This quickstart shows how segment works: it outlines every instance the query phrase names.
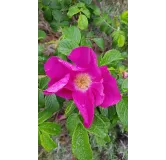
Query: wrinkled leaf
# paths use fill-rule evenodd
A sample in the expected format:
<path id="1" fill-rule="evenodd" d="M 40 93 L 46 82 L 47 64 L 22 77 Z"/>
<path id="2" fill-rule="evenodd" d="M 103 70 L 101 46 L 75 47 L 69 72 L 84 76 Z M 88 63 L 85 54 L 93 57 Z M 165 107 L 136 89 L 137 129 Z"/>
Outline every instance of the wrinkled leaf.
<path id="1" fill-rule="evenodd" d="M 45 74 L 44 67 L 43 63 L 42 63 L 38 61 L 38 74 L 40 75 Z"/>
<path id="2" fill-rule="evenodd" d="M 108 116 L 111 121 L 116 114 L 116 108 L 114 107 L 109 107 L 108 110 Z"/>
<path id="3" fill-rule="evenodd" d="M 44 14 L 44 18 L 48 21 L 52 21 L 53 18 L 52 13 L 50 8 L 46 8 L 43 13 Z"/>
<path id="4" fill-rule="evenodd" d="M 43 146 L 45 150 L 49 152 L 50 151 L 57 147 L 57 144 L 53 141 L 49 135 L 50 134 L 45 133 L 47 132 L 42 132 L 42 134 L 40 134 L 41 145 Z"/>
<path id="5" fill-rule="evenodd" d="M 50 79 L 51 78 L 44 76 L 46 77 L 40 78 L 38 80 L 38 88 L 42 90 L 46 89 L 49 81 Z"/>
<path id="6" fill-rule="evenodd" d="M 81 2 L 85 2 L 84 3 L 89 5 L 92 1 L 93 0 L 80 0 Z"/>
<path id="7" fill-rule="evenodd" d="M 87 46 L 92 47 L 92 43 L 91 40 L 87 39 L 84 37 L 82 37 L 81 42 L 81 46 Z"/>
<path id="8" fill-rule="evenodd" d="M 64 17 L 61 11 L 59 10 L 53 10 L 52 13 L 53 16 L 56 21 L 57 23 L 57 21 L 60 22 L 62 21 Z"/>
<path id="9" fill-rule="evenodd" d="M 84 15 L 80 15 L 78 21 L 78 27 L 82 30 L 87 29 L 88 25 L 88 20 L 86 16 Z"/>
<path id="10" fill-rule="evenodd" d="M 103 121 L 104 122 L 107 129 L 109 129 L 110 125 L 110 121 L 106 116 L 100 115 L 99 116 Z"/>
<path id="11" fill-rule="evenodd" d="M 77 43 L 78 45 L 80 42 L 81 38 L 81 34 L 80 30 L 76 27 L 75 26 L 71 26 L 71 27 L 64 29 L 63 34 L 64 38 L 68 39 Z"/>
<path id="12" fill-rule="evenodd" d="M 128 24 L 128 11 L 124 11 L 121 15 L 120 17 L 122 22 L 126 24 Z"/>
<path id="13" fill-rule="evenodd" d="M 128 98 L 127 97 L 123 97 L 123 98 L 116 106 L 116 110 L 119 118 L 124 126 L 125 128 L 128 124 Z"/>
<path id="14" fill-rule="evenodd" d="M 59 125 L 54 122 L 45 122 L 39 125 L 39 129 L 43 132 L 45 132 L 49 134 L 49 135 L 53 135 L 56 136 L 54 135 L 59 135 L 61 131 L 61 129 L 60 125 Z"/>
<path id="15" fill-rule="evenodd" d="M 79 10 L 78 6 L 74 5 L 76 6 L 71 6 L 69 9 L 68 13 L 67 14 L 70 18 L 74 15 L 80 12 L 80 8 Z"/>
<path id="16" fill-rule="evenodd" d="M 73 40 L 66 39 L 64 39 L 60 41 L 59 44 L 58 51 L 62 53 L 63 54 L 68 55 L 72 50 L 73 49 L 79 46 L 78 45 L 77 43 L 72 41 Z"/>
<path id="17" fill-rule="evenodd" d="M 48 119 L 52 116 L 52 112 L 51 112 L 46 109 L 38 113 L 38 124 L 40 124 L 47 120 Z"/>
<path id="18" fill-rule="evenodd" d="M 123 35 L 119 35 L 118 40 L 118 47 L 123 47 L 125 43 L 125 36 Z"/>
<path id="19" fill-rule="evenodd" d="M 44 49 L 45 48 L 41 45 L 38 45 L 38 55 L 41 55 Z"/>
<path id="20" fill-rule="evenodd" d="M 66 122 L 66 126 L 68 130 L 70 135 L 72 136 L 73 133 L 78 124 L 79 122 L 80 124 L 80 118 L 79 120 L 78 114 L 74 113 L 72 114 L 68 117 Z"/>
<path id="21" fill-rule="evenodd" d="M 128 90 L 128 78 L 127 78 L 123 80 L 122 85 L 121 87 L 124 92 Z"/>
<path id="22" fill-rule="evenodd" d="M 46 33 L 44 31 L 40 30 L 38 30 L 38 40 L 42 40 L 43 39 L 46 37 Z"/>
<path id="23" fill-rule="evenodd" d="M 68 103 L 66 105 L 65 114 L 67 117 L 73 112 L 76 107 L 73 101 L 71 100 L 72 101 L 68 101 Z"/>
<path id="24" fill-rule="evenodd" d="M 42 90 L 38 89 L 38 104 L 40 107 L 44 107 L 45 103 L 44 95 Z"/>
<path id="25" fill-rule="evenodd" d="M 91 147 L 89 143 L 89 139 L 87 131 L 85 130 L 82 124 L 78 124 L 73 134 L 72 139 L 72 151 L 74 155 L 75 155 L 78 160 L 92 160 L 92 151 Z"/>
<path id="26" fill-rule="evenodd" d="M 115 31 L 111 34 L 113 38 L 113 42 L 117 44 L 119 48 L 120 47 L 123 47 L 125 43 L 125 35 L 124 31 L 118 30 L 116 31 Z"/>
<path id="27" fill-rule="evenodd" d="M 103 50 L 104 50 L 104 42 L 103 38 L 93 38 L 94 42 Z"/>
<path id="28" fill-rule="evenodd" d="M 60 106 L 59 108 L 59 103 L 58 102 L 55 94 L 51 94 L 53 95 L 49 95 L 45 96 L 45 108 L 51 111 L 51 112 L 55 112 L 59 110 Z"/>
<path id="29" fill-rule="evenodd" d="M 97 136 L 95 136 L 96 143 L 100 146 L 104 146 L 107 142 L 102 138 Z"/>
<path id="30" fill-rule="evenodd" d="M 93 4 L 92 3 L 89 7 L 92 9 L 94 14 L 98 16 L 101 14 L 100 8 L 97 6 Z"/>
<path id="31" fill-rule="evenodd" d="M 105 53 L 103 58 L 101 59 L 100 64 L 101 65 L 106 65 L 111 64 L 111 62 L 123 59 L 121 53 L 117 50 L 113 49 L 111 50 L 110 50 Z"/>
<path id="32" fill-rule="evenodd" d="M 106 137 L 108 133 L 106 132 L 108 132 L 106 124 L 104 122 L 99 116 L 95 115 L 93 122 L 90 128 L 87 128 L 86 130 L 91 133 L 97 136 L 102 138 Z"/>
<path id="33" fill-rule="evenodd" d="M 81 8 L 81 12 L 84 13 L 87 18 L 90 18 L 90 11 L 85 7 L 83 8 Z"/>
<path id="34" fill-rule="evenodd" d="M 75 5 L 80 8 L 85 8 L 86 7 L 84 3 L 80 2 Z"/>

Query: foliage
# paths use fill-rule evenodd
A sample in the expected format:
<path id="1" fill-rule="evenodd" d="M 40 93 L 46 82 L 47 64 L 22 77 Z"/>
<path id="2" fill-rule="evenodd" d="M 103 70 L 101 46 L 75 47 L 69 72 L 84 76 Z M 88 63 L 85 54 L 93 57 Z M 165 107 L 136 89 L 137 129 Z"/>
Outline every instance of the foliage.
<path id="1" fill-rule="evenodd" d="M 51 119 L 56 117 L 60 111 L 62 113 L 66 116 L 66 127 L 72 139 L 72 152 L 75 157 L 80 160 L 91 160 L 94 156 L 91 146 L 92 146 L 90 139 L 93 136 L 95 143 L 99 146 L 111 145 L 113 137 L 109 133 L 118 125 L 122 125 L 123 130 L 127 132 L 128 124 L 128 82 L 128 78 L 124 79 L 123 76 L 123 72 L 127 72 L 128 32 L 128 11 L 125 11 L 119 15 L 112 17 L 107 13 L 103 12 L 92 0 L 39 0 L 39 9 L 43 11 L 44 18 L 49 24 L 54 32 L 58 32 L 60 35 L 57 39 L 50 43 L 56 44 L 55 51 L 53 54 L 67 60 L 67 56 L 73 48 L 80 46 L 89 46 L 99 53 L 98 58 L 98 62 L 99 66 L 107 65 L 111 74 L 117 79 L 117 82 L 122 94 L 122 100 L 115 106 L 111 106 L 108 108 L 102 109 L 96 106 L 95 113 L 95 117 L 92 125 L 88 129 L 83 126 L 83 121 L 73 101 L 72 100 L 65 102 L 66 101 L 55 95 L 50 95 L 48 96 L 43 94 L 43 90 L 47 88 L 49 78 L 45 76 L 44 68 L 44 64 L 50 56 L 44 53 L 46 42 L 44 42 L 48 33 L 40 28 L 38 31 L 38 39 L 39 43 L 38 48 L 38 72 L 39 76 L 38 83 L 38 107 L 39 115 L 38 113 L 39 142 L 45 149 L 47 151 L 51 151 L 57 147 L 57 143 L 52 138 L 52 136 L 57 136 L 61 134 L 61 125 Z M 99 32 L 101 36 L 97 36 Z M 66 106 L 64 110 L 63 106 Z"/>

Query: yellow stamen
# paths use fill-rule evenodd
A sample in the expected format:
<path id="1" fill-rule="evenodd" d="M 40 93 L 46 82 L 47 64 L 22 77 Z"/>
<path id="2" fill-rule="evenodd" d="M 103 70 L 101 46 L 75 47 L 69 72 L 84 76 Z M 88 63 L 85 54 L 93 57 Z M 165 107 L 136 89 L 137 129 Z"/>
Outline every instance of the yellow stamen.
<path id="1" fill-rule="evenodd" d="M 89 75 L 86 73 L 81 73 L 77 75 L 76 76 L 74 80 L 74 84 L 75 83 L 77 89 L 85 91 L 84 90 L 88 89 L 88 87 L 89 87 L 91 83 L 91 79 Z"/>

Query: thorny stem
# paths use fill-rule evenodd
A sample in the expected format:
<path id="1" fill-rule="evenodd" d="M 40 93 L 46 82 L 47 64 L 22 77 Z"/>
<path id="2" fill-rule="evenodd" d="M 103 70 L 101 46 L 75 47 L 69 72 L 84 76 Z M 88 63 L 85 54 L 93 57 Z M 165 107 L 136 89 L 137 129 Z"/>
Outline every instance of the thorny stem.
<path id="1" fill-rule="evenodd" d="M 100 8 L 101 11 L 101 7 L 100 2 L 98 2 L 95 0 L 92 1 Z M 117 29 L 113 27 L 108 23 L 105 21 L 105 18 L 104 21 L 108 26 L 115 30 L 117 30 Z M 100 17 L 102 18 L 101 15 Z"/>
<path id="2" fill-rule="evenodd" d="M 117 29 L 113 27 L 108 23 L 107 24 L 107 20 L 106 22 L 105 19 L 102 20 L 110 27 L 115 30 L 117 30 Z M 102 18 L 101 15 L 100 17 Z"/>

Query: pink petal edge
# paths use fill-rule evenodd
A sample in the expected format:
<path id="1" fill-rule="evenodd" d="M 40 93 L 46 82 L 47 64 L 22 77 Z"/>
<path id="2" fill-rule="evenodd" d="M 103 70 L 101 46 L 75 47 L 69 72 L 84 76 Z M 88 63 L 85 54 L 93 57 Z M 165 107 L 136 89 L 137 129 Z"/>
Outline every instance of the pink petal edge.
<path id="1" fill-rule="evenodd" d="M 102 73 L 103 79 L 104 93 L 105 95 L 103 103 L 102 102 L 101 107 L 106 108 L 113 105 L 118 103 L 121 99 L 121 95 L 117 85 L 116 80 L 110 73 L 107 66 L 104 66 L 100 67 Z"/>
<path id="2" fill-rule="evenodd" d="M 77 91 L 77 90 L 73 92 L 73 96 L 74 102 L 76 105 L 82 116 L 84 120 L 84 126 L 87 128 L 89 128 L 91 125 L 93 121 L 94 117 L 94 97 L 91 91 L 92 90 L 88 90 L 85 92 Z"/>

